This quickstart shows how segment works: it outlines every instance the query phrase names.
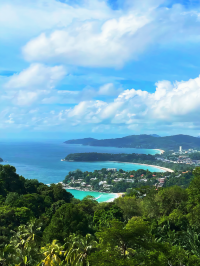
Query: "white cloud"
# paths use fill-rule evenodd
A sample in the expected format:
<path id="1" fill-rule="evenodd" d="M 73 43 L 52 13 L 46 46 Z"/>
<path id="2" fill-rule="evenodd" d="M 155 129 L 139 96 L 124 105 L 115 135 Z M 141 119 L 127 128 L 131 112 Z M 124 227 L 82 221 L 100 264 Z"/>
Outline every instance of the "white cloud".
<path id="1" fill-rule="evenodd" d="M 1 95 L 0 100 L 12 102 L 16 105 L 24 106 L 28 106 L 33 104 L 76 104 L 83 101 L 87 101 L 91 100 L 96 97 L 101 96 L 115 96 L 119 94 L 122 90 L 121 88 L 117 89 L 115 88 L 114 84 L 110 83 L 103 85 L 98 90 L 88 86 L 83 89 L 79 91 L 71 90 L 60 90 L 55 87 L 66 75 L 66 69 L 62 66 L 54 66 L 52 67 L 37 63 L 31 65 L 26 69 L 22 70 L 19 74 L 16 74 L 4 80 L 7 81 L 2 86 L 4 89 L 4 93 Z"/>
<path id="2" fill-rule="evenodd" d="M 92 100 L 93 98 L 97 98 L 100 96 L 109 96 L 113 97 L 119 95 L 123 90 L 122 88 L 116 89 L 113 83 L 109 83 L 102 86 L 100 86 L 99 90 L 93 88 L 88 86 L 83 89 L 79 91 L 67 90 L 52 90 L 50 94 L 41 101 L 41 103 L 48 104 L 58 103 L 63 104 L 78 104 L 76 103 Z"/>
<path id="3" fill-rule="evenodd" d="M 36 1 L 29 0 L 23 1 L 25 0 L 2 0 L 0 3 L 0 39 L 3 41 L 17 41 L 20 39 L 26 39 L 38 34 L 44 31 L 52 30 L 54 28 L 61 28 L 66 27 L 71 24 L 73 20 L 83 21 L 89 19 L 106 19 L 111 15 L 112 11 L 103 1 L 93 0 L 92 3 L 88 2 L 87 5 L 81 5 L 83 6 L 76 5 L 72 6 L 66 3 L 62 3 L 58 1 L 54 0 L 34 0 Z"/>
<path id="4" fill-rule="evenodd" d="M 199 42 L 200 21 L 198 20 L 199 12 L 185 10 L 183 6 L 176 4 L 172 8 L 158 7 L 162 1 L 146 1 L 142 4 L 135 0 L 132 8 L 127 12 L 112 12 L 109 18 L 104 18 L 92 20 L 75 21 L 67 27 L 55 30 L 50 33 L 43 32 L 37 37 L 29 41 L 23 48 L 23 54 L 28 61 L 53 61 L 86 67 L 90 66 L 97 67 L 121 67 L 128 61 L 138 58 L 138 55 L 150 46 L 156 44 L 165 45 L 169 45 L 169 42 L 178 45 L 182 42 L 192 41 Z"/>
<path id="5" fill-rule="evenodd" d="M 120 66 L 125 62 L 129 60 L 132 53 L 132 49 L 139 51 L 143 46 L 143 44 L 135 42 L 133 47 L 132 45 L 134 41 L 134 36 L 140 28 L 141 28 L 150 21 L 145 16 L 137 17 L 131 14 L 131 15 L 121 17 L 118 19 L 111 19 L 106 21 L 98 31 L 99 27 L 97 21 L 86 22 L 73 25 L 68 29 L 64 30 L 57 30 L 48 35 L 43 33 L 36 38 L 27 43 L 27 44 L 23 49 L 23 53 L 26 59 L 30 61 L 38 61 L 42 60 L 46 61 L 53 60 L 57 60 L 61 62 L 66 62 L 69 64 L 83 66 Z"/>
<path id="6" fill-rule="evenodd" d="M 180 4 L 174 5 L 170 8 L 160 7 L 164 0 L 126 0 L 126 8 L 114 11 L 108 6 L 107 1 L 97 0 L 85 0 L 79 5 L 63 3 L 53 0 L 29 0 L 25 1 L 19 0 L 3 0 L 0 4 L 0 37 L 3 42 L 20 42 L 26 44 L 23 48 L 23 54 L 28 61 L 42 63 L 32 63 L 28 68 L 13 76 L 0 79 L 0 127 L 14 127 L 47 128 L 51 127 L 67 129 L 75 127 L 79 130 L 85 127 L 93 128 L 93 131 L 124 128 L 128 130 L 152 129 L 166 127 L 171 129 L 174 125 L 181 129 L 185 125 L 189 128 L 199 128 L 200 94 L 200 77 L 186 81 L 172 83 L 168 81 L 160 81 L 156 83 L 156 90 L 154 94 L 147 91 L 132 89 L 124 90 L 117 84 L 121 78 L 101 76 L 101 71 L 92 70 L 92 75 L 85 76 L 83 68 L 78 68 L 80 75 L 72 74 L 66 77 L 65 65 L 76 71 L 76 66 L 97 67 L 121 67 L 128 61 L 135 59 L 144 51 L 153 45 L 165 46 L 186 44 L 193 42 L 199 43 L 200 17 L 198 10 L 186 9 Z M 82 84 L 93 84 L 79 91 L 68 85 L 75 84 L 78 88 Z M 55 86 L 65 77 L 62 89 Z M 62 106 L 66 104 L 75 104 L 75 107 Z M 45 62 L 50 62 L 51 66 L 44 65 Z M 68 89 L 63 88 L 65 83 Z"/>
<path id="7" fill-rule="evenodd" d="M 113 83 L 108 83 L 104 85 L 99 88 L 99 92 L 98 93 L 99 95 L 110 96 L 118 95 L 121 91 L 122 93 L 122 88 L 116 89 Z"/>
<path id="8" fill-rule="evenodd" d="M 41 64 L 31 64 L 30 67 L 22 71 L 18 74 L 12 75 L 4 86 L 5 93 L 2 97 L 5 99 L 11 100 L 14 104 L 19 105 L 29 105 L 36 101 L 42 97 L 46 97 L 52 90 L 61 79 L 65 76 L 66 72 L 64 66 L 57 66 L 51 67 L 45 66 Z"/>
<path id="9" fill-rule="evenodd" d="M 177 128 L 181 129 L 185 125 L 190 129 L 200 128 L 199 118 L 200 110 L 200 76 L 194 79 L 178 82 L 160 81 L 156 83 L 156 89 L 154 93 L 150 93 L 146 91 L 132 89 L 122 91 L 113 101 L 109 102 L 91 99 L 91 97 L 100 97 L 103 93 L 107 94 L 115 88 L 110 84 L 106 84 L 98 90 L 94 90 L 91 88 L 85 88 L 84 96 L 82 91 L 64 91 L 52 89 L 52 83 L 45 83 L 43 79 L 39 79 L 41 83 L 33 82 L 32 86 L 46 86 L 44 90 L 40 89 L 35 90 L 27 89 L 24 84 L 29 84 L 27 80 L 32 84 L 32 78 L 27 78 L 22 83 L 22 72 L 18 75 L 10 78 L 7 84 L 6 91 L 10 92 L 7 96 L 7 100 L 12 101 L 6 108 L 1 107 L 0 116 L 1 123 L 7 127 L 17 126 L 18 127 L 36 127 L 41 129 L 57 126 L 58 130 L 66 128 L 75 127 L 79 130 L 86 127 L 94 130 L 106 128 L 106 124 L 113 128 L 123 128 L 129 130 L 142 130 L 146 131 L 158 128 Z M 65 104 L 73 101 L 77 103 L 74 107 L 63 108 L 62 106 L 56 107 L 51 103 Z M 10 88 L 15 77 L 16 85 L 14 89 Z M 91 96 L 87 97 L 87 90 L 92 91 Z M 37 106 L 31 106 L 32 102 L 37 102 Z M 52 68 L 48 68 L 50 73 L 52 73 Z M 61 77 L 57 74 L 56 77 Z"/>
<path id="10" fill-rule="evenodd" d="M 132 89 L 130 90 L 126 90 L 119 95 L 113 102 L 109 103 L 101 101 L 88 101 L 82 102 L 77 105 L 69 112 L 68 116 L 73 118 L 83 125 L 89 123 L 93 124 L 93 121 L 99 121 L 98 123 L 102 124 L 107 121 L 111 124 L 123 124 L 130 128 L 136 125 L 145 126 L 161 124 L 165 125 L 173 123 L 183 123 L 187 122 L 196 123 L 199 121 L 200 105 L 200 76 L 196 78 L 188 80 L 189 81 L 176 82 L 172 84 L 168 81 L 161 81 L 156 83 L 156 89 L 155 93 L 150 93 L 146 91 Z M 91 121 L 87 118 L 93 117 Z"/>
<path id="11" fill-rule="evenodd" d="M 30 88 L 43 88 L 49 89 L 54 88 L 58 81 L 59 81 L 63 78 L 66 73 L 66 72 L 63 66 L 58 66 L 50 67 L 40 64 L 36 63 L 38 64 L 32 64 L 26 69 L 22 71 L 18 74 L 14 74 L 10 79 L 5 85 L 6 88 L 14 89 L 21 88 L 29 89 Z"/>

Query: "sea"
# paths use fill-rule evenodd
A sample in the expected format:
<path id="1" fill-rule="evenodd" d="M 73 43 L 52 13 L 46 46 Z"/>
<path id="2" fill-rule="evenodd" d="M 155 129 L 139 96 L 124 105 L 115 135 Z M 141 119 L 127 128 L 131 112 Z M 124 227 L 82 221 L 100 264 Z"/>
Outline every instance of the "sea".
<path id="1" fill-rule="evenodd" d="M 148 149 L 121 148 L 111 147 L 102 147 L 65 144 L 63 140 L 0 140 L 0 157 L 4 160 L 3 164 L 9 164 L 15 167 L 18 174 L 23 176 L 28 179 L 37 179 L 41 182 L 48 184 L 61 182 L 69 172 L 78 169 L 82 171 L 90 171 L 99 170 L 103 168 L 114 168 L 126 170 L 148 169 L 149 171 L 158 172 L 162 172 L 162 170 L 154 167 L 124 163 L 110 162 L 65 162 L 60 160 L 63 159 L 70 153 L 98 152 L 103 153 L 130 153 L 151 154 L 153 155 L 160 152 L 158 150 Z M 88 195 L 94 196 L 100 202 L 107 201 L 115 197 L 117 194 L 109 193 L 90 192 L 74 190 L 67 190 L 73 194 L 75 198 L 82 199 Z"/>

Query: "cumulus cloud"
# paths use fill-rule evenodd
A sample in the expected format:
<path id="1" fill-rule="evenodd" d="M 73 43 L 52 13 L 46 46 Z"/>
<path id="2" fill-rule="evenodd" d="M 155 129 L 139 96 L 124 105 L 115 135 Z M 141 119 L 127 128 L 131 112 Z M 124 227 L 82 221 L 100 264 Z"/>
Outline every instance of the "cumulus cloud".
<path id="1" fill-rule="evenodd" d="M 199 117 L 200 109 L 200 75 L 199 77 L 185 81 L 171 83 L 168 81 L 160 81 L 156 83 L 156 89 L 154 93 L 150 93 L 146 91 L 132 89 L 123 91 L 111 102 L 107 102 L 99 100 L 82 101 L 73 107 L 64 108 L 60 107 L 56 109 L 48 111 L 40 107 L 37 109 L 32 109 L 13 107 L 0 112 L 0 116 L 2 121 L 2 125 L 9 127 L 15 126 L 20 127 L 27 127 L 41 129 L 48 129 L 56 126 L 56 130 L 82 130 L 86 128 L 94 132 L 106 130 L 118 130 L 140 132 L 153 132 L 156 128 L 160 130 L 169 130 L 169 134 L 173 129 L 182 130 L 185 128 L 192 130 L 200 129 Z"/>
<path id="2" fill-rule="evenodd" d="M 168 81 L 157 81 L 155 92 L 151 93 L 144 90 L 129 89 L 121 91 L 111 101 L 99 100 L 102 95 L 113 95 L 117 90 L 113 84 L 104 84 L 99 89 L 87 88 L 81 91 L 59 90 L 54 88 L 55 84 L 62 78 L 65 72 L 62 67 L 50 67 L 38 65 L 34 65 L 9 79 L 4 87 L 7 94 L 1 96 L 1 101 L 12 101 L 12 105 L 8 106 L 0 111 L 0 118 L 4 127 L 11 127 L 13 126 L 46 129 L 53 126 L 57 126 L 58 130 L 72 127 L 80 129 L 86 127 L 95 132 L 95 130 L 109 127 L 112 128 L 122 128 L 125 130 L 146 130 L 163 129 L 175 127 L 181 129 L 185 126 L 190 129 L 200 128 L 199 118 L 200 108 L 200 77 L 186 81 L 176 81 L 172 83 Z M 43 77 L 36 80 L 29 73 L 39 73 L 34 69 L 39 69 L 45 73 Z M 64 108 L 60 106 L 56 108 L 52 103 L 65 104 L 73 101 L 76 103 L 74 107 L 68 107 Z M 37 107 L 30 105 L 34 102 L 37 102 Z"/>
<path id="3" fill-rule="evenodd" d="M 123 124 L 132 127 L 139 124 L 145 126 L 160 123 L 165 124 L 177 122 L 178 123 L 191 122 L 196 123 L 199 121 L 200 103 L 200 77 L 186 81 L 176 82 L 172 84 L 168 81 L 161 81 L 156 83 L 156 90 L 153 94 L 146 91 L 132 89 L 123 91 L 113 102 L 109 103 L 96 101 L 82 102 L 77 105 L 69 112 L 68 116 L 71 117 L 73 116 L 75 120 L 81 124 L 88 123 L 93 123 L 93 121 L 99 121 L 100 123 L 109 122 L 111 124 Z M 87 117 L 92 117 L 91 122 Z"/>
<path id="4" fill-rule="evenodd" d="M 7 42 L 20 39 L 24 44 L 22 51 L 25 59 L 31 62 L 31 66 L 12 76 L 0 79 L 0 111 L 1 127 L 26 127 L 42 129 L 52 127 L 59 129 L 74 128 L 81 129 L 88 127 L 95 132 L 104 130 L 124 128 L 126 130 L 153 130 L 157 128 L 172 128 L 176 125 L 177 127 L 200 128 L 199 120 L 200 102 L 200 77 L 186 81 L 177 82 L 161 81 L 157 82 L 155 92 L 151 93 L 142 89 L 138 90 L 134 89 L 123 90 L 119 83 L 121 78 L 101 76 L 100 71 L 93 70 L 91 76 L 84 77 L 85 70 L 75 66 L 92 67 L 121 67 L 128 61 L 137 59 L 142 53 L 154 45 L 165 46 L 185 44 L 193 42 L 198 44 L 200 40 L 200 15 L 197 10 L 187 9 L 182 5 L 176 4 L 169 7 L 164 6 L 165 0 L 126 0 L 121 10 L 112 10 L 105 0 L 82 0 L 80 5 L 71 4 L 54 0 L 17 1 L 7 0 L 0 3 L 0 37 L 3 42 Z M 79 76 L 73 73 L 66 77 L 66 64 L 68 69 L 73 69 Z M 56 85 L 65 78 L 61 88 Z M 79 89 L 68 86 L 75 83 Z M 84 84 L 83 89 L 80 90 L 80 84 Z"/>
<path id="5" fill-rule="evenodd" d="M 15 74 L 9 78 L 9 80 L 3 85 L 5 93 L 2 97 L 3 99 L 7 99 L 18 105 L 29 105 L 36 101 L 41 97 L 49 94 L 52 90 L 62 78 L 66 75 L 66 71 L 63 66 L 59 66 L 49 67 L 42 64 L 32 64 L 27 69 L 23 70 L 18 74 Z"/>
<path id="6" fill-rule="evenodd" d="M 174 44 L 190 41 L 200 41 L 199 34 L 200 24 L 198 12 L 185 10 L 183 6 L 177 4 L 169 8 L 158 6 L 163 1 L 150 1 L 147 6 L 147 0 L 145 5 L 139 4 L 138 1 L 134 1 L 135 5 L 126 14 L 115 13 L 108 19 L 83 21 L 75 22 L 65 28 L 53 31 L 49 34 L 44 32 L 37 37 L 29 41 L 23 48 L 23 54 L 28 61 L 39 61 L 37 60 L 50 61 L 67 62 L 67 64 L 88 67 L 121 67 L 128 61 L 138 58 L 138 55 L 150 46 L 155 44 L 166 45 L 170 42 Z M 146 6 L 145 11 L 141 12 L 141 6 Z"/>
<path id="7" fill-rule="evenodd" d="M 36 1 L 29 0 L 25 1 L 21 0 L 14 1 L 12 0 L 0 1 L 0 37 L 2 41 L 12 41 L 14 36 L 15 41 L 19 39 L 26 39 L 38 34 L 44 31 L 60 28 L 66 27 L 71 24 L 73 20 L 82 21 L 89 19 L 106 19 L 110 17 L 112 13 L 112 11 L 104 1 L 93 0 L 91 1 L 87 1 L 87 4 L 77 5 L 71 5 L 66 2 L 62 2 L 55 0 L 34 0 Z"/>
<path id="8" fill-rule="evenodd" d="M 54 88 L 58 81 L 62 79 L 66 73 L 66 71 L 64 67 L 63 66 L 59 66 L 49 67 L 42 64 L 32 64 L 26 69 L 22 71 L 18 74 L 14 74 L 10 79 L 5 85 L 6 88 L 16 89 L 17 88 L 23 88 L 27 89 L 32 88 L 43 88 L 49 89 Z"/>
<path id="9" fill-rule="evenodd" d="M 105 22 L 99 31 L 97 22 L 85 22 L 78 25 L 72 25 L 70 29 L 62 30 L 57 30 L 50 34 L 49 36 L 44 33 L 27 43 L 27 45 L 23 48 L 23 52 L 26 59 L 30 61 L 35 60 L 45 60 L 54 59 L 61 61 L 65 60 L 69 64 L 83 66 L 110 66 L 121 65 L 130 58 L 130 42 L 133 35 L 148 22 L 148 19 L 142 16 L 137 18 L 133 15 L 125 16 L 118 19 L 111 19 Z M 134 45 L 139 50 L 143 45 L 136 43 Z M 126 34 L 128 38 L 125 38 Z"/>
<path id="10" fill-rule="evenodd" d="M 35 63 L 30 65 L 29 67 L 23 70 L 19 73 L 12 76 L 8 78 L 6 78 L 7 82 L 2 85 L 4 89 L 4 94 L 1 95 L 0 99 L 4 101 L 12 101 L 15 105 L 26 106 L 34 104 L 32 103 L 41 104 L 76 104 L 83 101 L 87 101 L 91 100 L 100 96 L 111 96 L 113 97 L 119 94 L 122 90 L 122 88 L 116 88 L 113 83 L 107 83 L 102 86 L 98 89 L 88 86 L 79 91 L 75 90 L 66 90 L 64 88 L 60 90 L 55 87 L 65 77 L 67 73 L 65 68 L 62 66 L 55 66 L 51 67 L 39 63 Z"/>

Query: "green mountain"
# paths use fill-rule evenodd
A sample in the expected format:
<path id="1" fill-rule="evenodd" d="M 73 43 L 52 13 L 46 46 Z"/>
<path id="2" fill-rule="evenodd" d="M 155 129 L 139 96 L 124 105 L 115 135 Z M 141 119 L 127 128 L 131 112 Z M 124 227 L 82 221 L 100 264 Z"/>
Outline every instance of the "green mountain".
<path id="1" fill-rule="evenodd" d="M 77 139 L 65 141 L 66 144 L 79 144 L 93 146 L 116 147 L 138 148 L 153 149 L 176 150 L 178 150 L 181 145 L 183 149 L 187 149 L 191 148 L 196 149 L 200 149 L 200 138 L 187 135 L 178 135 L 162 137 L 156 137 L 149 135 L 143 134 L 145 135 L 133 135 L 120 138 L 106 139 L 99 140 L 91 138 Z"/>
<path id="2" fill-rule="evenodd" d="M 4 159 L 0 158 L 0 162 L 3 162 L 3 160 Z"/>

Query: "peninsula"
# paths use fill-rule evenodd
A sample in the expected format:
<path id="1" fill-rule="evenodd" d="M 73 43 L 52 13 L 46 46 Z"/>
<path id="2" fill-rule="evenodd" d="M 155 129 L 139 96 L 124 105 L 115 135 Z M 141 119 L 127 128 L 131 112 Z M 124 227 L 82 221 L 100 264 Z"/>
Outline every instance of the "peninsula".
<path id="1" fill-rule="evenodd" d="M 3 162 L 3 160 L 4 159 L 0 158 L 0 162 Z"/>
<path id="2" fill-rule="evenodd" d="M 114 162 L 135 163 L 136 164 L 152 166 L 160 168 L 164 171 L 168 171 L 170 172 L 174 170 L 179 170 L 186 171 L 191 169 L 195 167 L 194 165 L 190 165 L 186 163 L 178 163 L 162 158 L 162 155 L 138 154 L 135 153 L 131 154 L 125 154 L 123 153 L 119 154 L 99 153 L 93 152 L 89 152 L 91 153 L 78 153 L 70 154 L 65 157 L 65 159 L 60 160 L 62 161 L 77 162 L 95 162 L 99 161 L 103 162 L 107 161 Z"/>
<path id="3" fill-rule="evenodd" d="M 200 138 L 187 135 L 178 135 L 162 137 L 142 134 L 144 135 L 133 135 L 120 138 L 104 139 L 99 140 L 97 139 L 92 138 L 76 139 L 65 141 L 66 144 L 77 144 L 93 146 L 116 147 L 134 148 L 153 149 L 159 149 L 168 151 L 171 150 L 178 150 L 181 145 L 183 149 L 200 149 Z"/>
<path id="4" fill-rule="evenodd" d="M 129 162 L 133 162 L 138 163 L 147 162 L 152 161 L 150 162 L 156 161 L 156 157 L 152 155 L 140 154 L 132 153 L 134 154 L 123 154 L 125 153 L 119 154 L 99 153 L 95 152 L 91 152 L 89 153 L 76 153 L 67 155 L 64 160 L 67 161 L 91 162 L 98 161 L 112 161 Z"/>

